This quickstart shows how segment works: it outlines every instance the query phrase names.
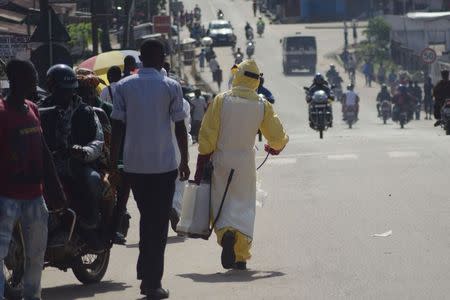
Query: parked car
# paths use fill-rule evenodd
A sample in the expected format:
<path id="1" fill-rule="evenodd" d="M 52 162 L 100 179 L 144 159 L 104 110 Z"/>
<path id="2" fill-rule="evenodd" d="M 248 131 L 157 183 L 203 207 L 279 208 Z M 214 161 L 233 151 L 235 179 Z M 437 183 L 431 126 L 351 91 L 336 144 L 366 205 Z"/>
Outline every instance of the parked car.
<path id="1" fill-rule="evenodd" d="M 207 34 L 213 41 L 213 45 L 232 45 L 236 42 L 236 37 L 233 31 L 233 28 L 230 22 L 225 20 L 215 20 L 210 22 L 208 27 Z"/>

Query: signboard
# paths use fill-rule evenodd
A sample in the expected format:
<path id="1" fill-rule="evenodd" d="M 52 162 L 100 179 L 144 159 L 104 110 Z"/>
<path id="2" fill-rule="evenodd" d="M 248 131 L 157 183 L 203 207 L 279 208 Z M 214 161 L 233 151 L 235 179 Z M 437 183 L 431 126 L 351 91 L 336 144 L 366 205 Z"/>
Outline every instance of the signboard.
<path id="1" fill-rule="evenodd" d="M 28 45 L 28 38 L 24 36 L 6 35 L 0 35 L 0 58 L 6 61 L 16 57 L 18 53 L 24 52 L 28 50 L 27 43 Z"/>
<path id="2" fill-rule="evenodd" d="M 437 56 L 436 51 L 430 48 L 425 48 L 421 53 L 421 57 L 422 61 L 426 64 L 433 64 L 436 60 Z"/>
<path id="3" fill-rule="evenodd" d="M 153 16 L 153 33 L 157 33 L 166 34 L 170 33 L 171 27 L 171 20 L 170 16 Z"/>

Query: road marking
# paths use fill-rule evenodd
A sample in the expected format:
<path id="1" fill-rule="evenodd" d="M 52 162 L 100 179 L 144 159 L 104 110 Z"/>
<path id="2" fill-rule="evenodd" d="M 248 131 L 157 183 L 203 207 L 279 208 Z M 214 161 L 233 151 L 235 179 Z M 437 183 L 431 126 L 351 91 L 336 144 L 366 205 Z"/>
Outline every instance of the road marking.
<path id="1" fill-rule="evenodd" d="M 267 161 L 268 164 L 273 165 L 282 165 L 295 164 L 297 163 L 297 159 L 295 158 L 278 158 L 276 159 L 272 159 Z"/>
<path id="2" fill-rule="evenodd" d="M 391 158 L 410 158 L 419 157 L 419 155 L 417 152 L 409 151 L 391 151 L 393 152 L 388 152 L 388 156 Z"/>
<path id="3" fill-rule="evenodd" d="M 355 154 L 342 154 L 338 155 L 329 155 L 326 157 L 330 160 L 354 160 L 358 159 L 358 156 Z"/>

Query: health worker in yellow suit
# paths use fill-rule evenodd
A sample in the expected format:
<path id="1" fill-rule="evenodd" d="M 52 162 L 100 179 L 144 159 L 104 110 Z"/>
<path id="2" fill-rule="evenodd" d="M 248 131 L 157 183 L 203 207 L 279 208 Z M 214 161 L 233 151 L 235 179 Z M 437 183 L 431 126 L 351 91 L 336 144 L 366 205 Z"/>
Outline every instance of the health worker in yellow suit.
<path id="1" fill-rule="evenodd" d="M 247 60 L 232 68 L 233 78 L 231 90 L 218 95 L 208 109 L 202 123 L 199 136 L 199 151 L 195 180 L 198 184 L 202 179 L 205 166 L 212 159 L 213 168 L 211 197 L 213 216 L 217 216 L 231 169 L 235 170 L 220 216 L 214 229 L 219 243 L 222 247 L 221 263 L 224 268 L 245 270 L 247 260 L 251 257 L 250 250 L 253 237 L 255 216 L 256 198 L 255 138 L 259 129 L 267 140 L 266 151 L 273 155 L 277 155 L 284 149 L 289 139 L 280 121 L 271 104 L 256 93 L 260 80 L 260 71 L 254 60 Z"/>

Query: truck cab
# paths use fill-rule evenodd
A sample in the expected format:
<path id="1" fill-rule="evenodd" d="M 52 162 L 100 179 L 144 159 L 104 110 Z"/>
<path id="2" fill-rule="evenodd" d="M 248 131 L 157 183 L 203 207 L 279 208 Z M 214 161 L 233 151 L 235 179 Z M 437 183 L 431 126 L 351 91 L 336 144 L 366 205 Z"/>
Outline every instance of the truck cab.
<path id="1" fill-rule="evenodd" d="M 309 73 L 313 74 L 316 72 L 317 56 L 317 51 L 316 40 L 314 36 L 306 36 L 297 35 L 293 36 L 284 37 L 281 41 L 282 46 L 283 64 L 283 73 L 287 75 L 291 74 L 295 70 L 299 71 L 307 69 Z"/>

